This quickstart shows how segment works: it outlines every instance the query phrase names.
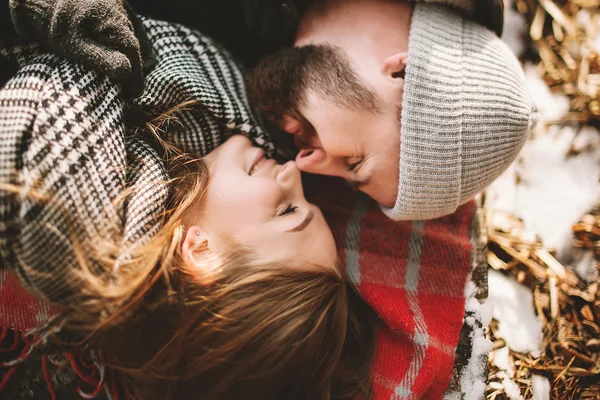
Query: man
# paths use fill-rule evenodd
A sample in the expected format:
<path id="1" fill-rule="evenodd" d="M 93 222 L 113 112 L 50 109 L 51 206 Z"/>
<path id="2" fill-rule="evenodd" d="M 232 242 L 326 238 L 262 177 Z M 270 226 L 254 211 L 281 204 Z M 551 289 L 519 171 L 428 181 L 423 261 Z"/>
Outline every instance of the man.
<path id="1" fill-rule="evenodd" d="M 453 212 L 498 177 L 517 156 L 535 119 L 532 105 L 525 92 L 523 72 L 515 57 L 496 35 L 484 27 L 468 20 L 448 7 L 423 3 L 412 4 L 393 0 L 323 0 L 314 3 L 302 16 L 296 33 L 294 47 L 282 49 L 259 64 L 252 77 L 250 91 L 257 105 L 286 131 L 294 135 L 296 143 L 301 149 L 296 158 L 298 168 L 307 172 L 341 177 L 376 200 L 388 217 L 399 220 L 436 218 Z"/>
<path id="2" fill-rule="evenodd" d="M 435 3 L 446 3 L 445 7 L 420 2 L 415 5 L 395 0 L 323 0 L 319 1 L 229 0 L 228 4 L 246 16 L 246 31 L 254 38 L 256 49 L 275 48 L 279 43 L 263 44 L 274 20 L 279 21 L 281 37 L 296 27 L 295 20 L 301 16 L 295 37 L 295 47 L 282 50 L 263 62 L 256 71 L 250 90 L 260 107 L 294 137 L 302 148 L 296 160 L 303 171 L 342 177 L 380 203 L 385 213 L 393 219 L 427 219 L 449 214 L 494 180 L 515 158 L 533 121 L 532 107 L 525 95 L 522 72 L 513 55 L 489 30 L 463 17 L 469 15 L 497 33 L 501 32 L 501 0 L 430 0 Z M 75 59 L 124 83 L 128 97 L 137 94 L 143 86 L 143 72 L 152 68 L 152 51 L 136 38 L 145 36 L 122 0 L 50 0 L 9 0 L 10 12 L 16 30 L 25 36 L 40 40 L 65 57 Z M 455 13 L 448 5 L 456 7 L 462 14 Z"/>

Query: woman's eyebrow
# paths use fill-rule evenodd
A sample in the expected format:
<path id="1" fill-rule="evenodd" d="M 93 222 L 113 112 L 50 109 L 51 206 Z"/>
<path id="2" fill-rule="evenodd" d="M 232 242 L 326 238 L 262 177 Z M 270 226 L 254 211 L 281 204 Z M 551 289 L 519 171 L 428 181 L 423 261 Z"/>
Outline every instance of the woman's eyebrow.
<path id="1" fill-rule="evenodd" d="M 310 210 L 309 209 L 305 217 L 301 223 L 295 227 L 291 229 L 286 231 L 287 232 L 297 232 L 301 231 L 310 223 L 314 216 L 314 213 Z"/>

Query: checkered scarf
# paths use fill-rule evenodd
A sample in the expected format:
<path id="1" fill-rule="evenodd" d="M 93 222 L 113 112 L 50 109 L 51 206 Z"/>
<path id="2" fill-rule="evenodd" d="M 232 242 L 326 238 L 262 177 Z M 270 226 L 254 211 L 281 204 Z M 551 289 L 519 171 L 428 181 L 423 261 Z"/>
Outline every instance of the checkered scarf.
<path id="1" fill-rule="evenodd" d="M 44 203 L 24 194 L 14 196 L 0 191 L 0 265 L 11 269 L 0 269 L 0 356 L 8 332 L 26 332 L 60 311 L 47 303 L 68 307 L 69 297 L 77 287 L 77 277 L 71 273 L 70 264 L 76 261 L 70 238 L 86 244 L 91 238 L 121 235 L 126 245 L 142 243 L 160 227 L 154 217 L 161 212 L 168 190 L 150 182 L 165 181 L 167 175 L 159 155 L 143 137 L 128 134 L 124 127 L 127 115 L 141 111 L 162 112 L 187 100 L 200 100 L 193 108 L 177 112 L 179 123 L 171 126 L 165 139 L 179 144 L 186 151 L 205 155 L 234 133 L 245 133 L 274 157 L 272 142 L 247 104 L 243 73 L 227 53 L 205 36 L 175 24 L 148 20 L 143 21 L 157 57 L 156 68 L 147 76 L 144 94 L 125 106 L 119 98 L 119 87 L 105 77 L 47 53 L 34 44 L 1 48 L 0 54 L 22 66 L 19 71 L 0 91 L 0 176 L 3 183 L 14 184 L 32 193 L 51 194 Z M 453 215 L 434 221 L 394 222 L 385 218 L 371 200 L 317 178 L 309 189 L 318 205 L 323 208 L 348 268 L 348 276 L 380 317 L 373 377 L 375 399 L 442 399 L 452 375 L 454 356 L 464 319 L 472 322 L 462 335 L 467 338 L 460 346 L 469 350 L 474 337 L 473 316 L 465 318 L 465 286 L 481 248 L 473 246 L 479 235 L 472 202 L 461 208 Z M 12 360 L 0 359 L 0 392 L 6 388 L 9 378 L 32 351 L 29 343 L 15 353 L 17 339 L 13 340 L 10 354 L 15 354 Z M 123 206 L 116 202 L 127 186 L 145 184 L 148 190 L 138 190 Z M 454 376 L 460 378 L 473 352 L 469 352 Z M 53 394 L 58 381 L 48 378 L 47 367 L 41 368 Z M 98 396 L 105 377 L 101 372 L 93 394 Z M 106 386 L 104 394 L 111 398 L 112 389 Z M 38 297 L 28 295 L 23 287 Z"/>

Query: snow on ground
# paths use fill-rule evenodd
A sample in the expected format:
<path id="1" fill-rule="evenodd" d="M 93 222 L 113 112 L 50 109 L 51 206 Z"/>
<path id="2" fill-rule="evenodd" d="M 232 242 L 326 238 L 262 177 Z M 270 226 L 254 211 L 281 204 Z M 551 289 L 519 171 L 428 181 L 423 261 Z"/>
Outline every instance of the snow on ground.
<path id="1" fill-rule="evenodd" d="M 572 261 L 572 225 L 600 201 L 600 132 L 591 127 L 563 126 L 551 125 L 546 127 L 546 122 L 559 120 L 569 111 L 569 101 L 566 96 L 552 94 L 545 83 L 539 76 L 534 65 L 525 65 L 527 88 L 540 114 L 540 122 L 525 145 L 518 159 L 487 191 L 487 207 L 512 213 L 524 221 L 526 228 L 538 235 L 546 245 L 556 249 L 558 259 L 567 264 Z"/>
<path id="2" fill-rule="evenodd" d="M 562 127 L 549 125 L 549 122 L 561 120 L 569 110 L 570 102 L 566 95 L 553 94 L 539 75 L 536 66 L 527 63 L 524 67 L 526 79 L 526 86 L 531 98 L 540 114 L 540 121 L 525 146 L 518 159 L 487 191 L 487 207 L 509 212 L 524 220 L 526 227 L 540 237 L 546 245 L 556 249 L 558 259 L 566 264 L 572 263 L 571 227 L 584 214 L 600 201 L 600 134 L 595 128 L 571 126 Z M 512 0 L 505 0 L 505 22 L 503 39 L 518 57 L 523 51 L 523 39 L 527 32 L 524 17 L 513 9 Z M 574 154 L 572 150 L 578 150 L 579 154 Z M 587 18 L 580 13 L 579 18 Z"/>
<path id="3" fill-rule="evenodd" d="M 510 167 L 487 191 L 487 207 L 510 212 L 523 220 L 527 229 L 537 234 L 546 245 L 556 249 L 558 260 L 568 264 L 572 257 L 572 226 L 600 200 L 600 145 L 600 133 L 590 126 L 579 129 L 571 126 L 563 127 L 552 126 L 542 133 L 533 136 L 525 146 L 517 162 Z M 577 155 L 569 155 L 572 148 L 584 149 Z"/>
<path id="4" fill-rule="evenodd" d="M 508 378 L 504 378 L 502 382 L 503 387 L 505 392 L 507 396 L 510 400 L 523 400 L 523 397 L 520 390 L 518 386 L 512 379 Z"/>
<path id="5" fill-rule="evenodd" d="M 525 48 L 523 40 L 523 36 L 527 34 L 526 23 L 525 17 L 517 11 L 512 8 L 512 0 L 505 1 L 504 26 L 503 33 L 501 38 L 518 58 L 521 55 Z"/>
<path id="6" fill-rule="evenodd" d="M 479 400 L 485 391 L 487 379 L 485 365 L 481 361 L 486 359 L 492 348 L 492 342 L 486 338 L 486 332 L 484 327 L 487 327 L 491 321 L 493 313 L 493 306 L 488 302 L 481 303 L 475 298 L 476 287 L 473 282 L 468 282 L 465 288 L 465 295 L 466 299 L 465 310 L 467 316 L 464 323 L 471 327 L 471 341 L 473 344 L 467 366 L 463 371 L 460 381 L 461 393 L 460 399 L 465 400 Z"/>
<path id="7" fill-rule="evenodd" d="M 542 333 L 542 324 L 537 318 L 533 305 L 533 296 L 530 290 L 513 279 L 493 270 L 489 270 L 489 290 L 488 301 L 494 304 L 493 316 L 499 321 L 497 336 L 505 340 L 509 348 L 520 353 L 529 353 L 536 357 L 540 356 Z"/>
<path id="8" fill-rule="evenodd" d="M 540 121 L 516 162 L 486 191 L 486 207 L 509 212 L 523 220 L 526 228 L 541 238 L 545 245 L 554 248 L 559 261 L 575 270 L 584 279 L 598 279 L 590 273 L 596 270 L 593 254 L 576 249 L 572 245 L 572 225 L 594 206 L 600 202 L 600 132 L 591 127 L 565 126 L 560 127 L 551 123 L 561 119 L 569 110 L 570 102 L 567 96 L 552 93 L 546 84 L 540 77 L 535 66 L 527 63 L 524 67 L 527 89 L 540 114 Z M 493 351 L 491 355 L 492 362 L 502 371 L 502 388 L 509 399 L 522 399 L 523 397 L 514 381 L 514 366 L 509 356 L 509 349 L 538 356 L 541 348 L 542 327 L 534 311 L 531 291 L 513 279 L 490 269 L 489 274 L 489 301 L 494 305 L 493 317 L 499 321 L 498 336 L 506 340 L 507 346 Z M 524 50 L 523 38 L 527 31 L 524 18 L 512 8 L 512 0 L 505 0 L 505 23 L 503 39 L 518 57 Z M 533 400 L 550 400 L 550 384 L 546 378 L 534 375 L 532 379 Z M 600 49 L 600 36 L 596 43 Z M 579 15 L 580 19 L 590 15 Z"/>
<path id="9" fill-rule="evenodd" d="M 494 270 L 489 270 L 489 293 L 487 302 L 494 304 L 493 315 L 498 322 L 497 337 L 505 340 L 506 346 L 493 351 L 491 355 L 492 361 L 501 371 L 498 375 L 502 380 L 502 386 L 507 397 L 511 400 L 522 400 L 523 396 L 517 384 L 513 381 L 514 373 L 514 366 L 509 356 L 509 348 L 520 353 L 530 354 L 535 357 L 540 356 L 542 333 L 542 326 L 534 311 L 532 294 L 529 289 L 501 273 Z"/>
<path id="10" fill-rule="evenodd" d="M 536 66 L 530 63 L 526 63 L 523 67 L 526 79 L 525 86 L 540 115 L 540 123 L 537 132 L 544 131 L 543 123 L 547 121 L 556 121 L 562 119 L 568 112 L 570 108 L 570 100 L 566 95 L 559 93 L 552 93 L 544 80 L 540 77 Z"/>
<path id="11" fill-rule="evenodd" d="M 550 400 L 550 383 L 547 378 L 539 375 L 533 375 L 532 380 L 533 400 Z"/>
<path id="12" fill-rule="evenodd" d="M 494 365 L 498 367 L 501 370 L 505 371 L 508 376 L 512 378 L 514 375 L 515 371 L 513 363 L 509 355 L 509 349 L 508 345 L 493 351 L 491 355 Z"/>

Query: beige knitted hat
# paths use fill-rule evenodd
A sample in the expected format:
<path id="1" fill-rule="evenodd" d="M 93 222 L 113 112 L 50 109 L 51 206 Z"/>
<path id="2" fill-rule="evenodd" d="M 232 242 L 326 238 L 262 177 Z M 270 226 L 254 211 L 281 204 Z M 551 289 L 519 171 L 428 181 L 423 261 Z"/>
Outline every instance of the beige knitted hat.
<path id="1" fill-rule="evenodd" d="M 522 147 L 537 115 L 525 90 L 523 72 L 515 56 L 496 35 L 482 26 L 464 19 L 447 7 L 417 2 L 412 18 L 402 108 L 399 188 L 394 208 L 382 207 L 385 215 L 396 220 L 430 219 L 450 214 L 497 178 L 514 160 Z"/>

